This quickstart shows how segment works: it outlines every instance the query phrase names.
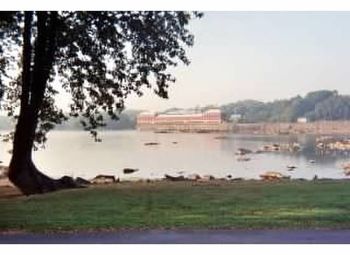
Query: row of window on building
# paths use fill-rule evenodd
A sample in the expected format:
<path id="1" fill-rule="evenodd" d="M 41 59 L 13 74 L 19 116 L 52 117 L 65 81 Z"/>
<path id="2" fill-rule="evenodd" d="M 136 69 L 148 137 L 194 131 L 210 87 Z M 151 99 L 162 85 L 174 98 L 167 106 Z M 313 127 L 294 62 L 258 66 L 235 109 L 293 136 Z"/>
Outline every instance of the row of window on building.
<path id="1" fill-rule="evenodd" d="M 188 123 L 222 123 L 222 117 L 220 109 L 211 109 L 201 113 L 187 113 L 171 112 L 164 114 L 159 114 L 148 112 L 143 112 L 137 116 L 137 125 L 148 124 L 155 124 Z"/>

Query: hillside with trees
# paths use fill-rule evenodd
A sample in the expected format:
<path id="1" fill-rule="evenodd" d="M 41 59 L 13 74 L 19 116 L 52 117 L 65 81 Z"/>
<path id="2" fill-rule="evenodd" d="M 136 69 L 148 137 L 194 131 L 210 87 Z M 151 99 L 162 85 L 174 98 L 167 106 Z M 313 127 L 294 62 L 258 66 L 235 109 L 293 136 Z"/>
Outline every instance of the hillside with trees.
<path id="1" fill-rule="evenodd" d="M 307 118 L 308 121 L 327 120 L 350 120 L 350 96 L 346 95 L 340 95 L 337 91 L 321 90 L 308 93 L 305 97 L 297 96 L 289 99 L 281 100 L 276 100 L 272 102 L 262 102 L 254 100 L 245 100 L 220 106 L 223 113 L 224 119 L 229 120 L 233 114 L 240 115 L 241 119 L 240 122 L 252 123 L 257 122 L 295 122 L 298 118 L 303 117 Z"/>
<path id="2" fill-rule="evenodd" d="M 336 91 L 321 90 L 308 93 L 305 97 L 297 96 L 289 99 L 277 100 L 270 102 L 263 102 L 255 100 L 244 100 L 220 106 L 225 120 L 229 121 L 232 115 L 241 115 L 240 122 L 246 123 L 267 122 L 295 122 L 298 118 L 305 117 L 308 121 L 327 120 L 350 120 L 350 96 L 346 95 L 341 95 Z M 142 111 L 128 109 L 118 115 L 118 121 L 110 120 L 106 117 L 106 126 L 99 128 L 102 130 L 120 130 L 135 129 L 136 125 L 136 115 Z M 55 127 L 55 130 L 81 130 L 81 118 L 73 118 Z M 0 130 L 7 130 L 13 128 L 14 122 L 4 116 L 0 116 Z M 205 111 L 216 106 L 210 105 L 203 107 L 197 107 L 186 110 L 201 111 Z M 179 108 L 169 108 L 161 113 L 166 113 L 185 109 Z"/>

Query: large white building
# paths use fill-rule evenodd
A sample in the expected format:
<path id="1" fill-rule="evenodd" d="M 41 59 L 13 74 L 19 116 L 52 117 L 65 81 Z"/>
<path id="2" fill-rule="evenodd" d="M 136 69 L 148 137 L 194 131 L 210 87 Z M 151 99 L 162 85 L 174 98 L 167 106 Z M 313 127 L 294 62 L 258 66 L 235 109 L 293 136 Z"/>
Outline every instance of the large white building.
<path id="1" fill-rule="evenodd" d="M 211 109 L 201 113 L 180 112 L 180 111 L 175 112 L 171 112 L 164 114 L 158 114 L 151 112 L 146 112 L 140 113 L 137 117 L 137 124 L 172 124 L 177 123 L 181 124 L 194 123 L 222 123 L 222 118 L 220 109 Z"/>

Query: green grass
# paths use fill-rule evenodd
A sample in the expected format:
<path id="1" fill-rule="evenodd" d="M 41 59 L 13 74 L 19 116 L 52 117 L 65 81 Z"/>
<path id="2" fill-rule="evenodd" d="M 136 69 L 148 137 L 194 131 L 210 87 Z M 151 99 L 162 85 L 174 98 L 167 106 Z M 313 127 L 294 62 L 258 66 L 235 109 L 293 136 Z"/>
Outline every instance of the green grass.
<path id="1" fill-rule="evenodd" d="M 350 182 L 344 181 L 319 181 L 315 182 L 297 181 L 291 181 L 272 183 L 253 181 L 206 184 L 198 184 L 187 182 L 125 183 L 108 186 L 56 192 L 49 194 L 7 199 L 0 199 L 0 231 L 11 230 L 41 231 L 108 229 L 143 228 L 310 228 L 350 228 Z"/>

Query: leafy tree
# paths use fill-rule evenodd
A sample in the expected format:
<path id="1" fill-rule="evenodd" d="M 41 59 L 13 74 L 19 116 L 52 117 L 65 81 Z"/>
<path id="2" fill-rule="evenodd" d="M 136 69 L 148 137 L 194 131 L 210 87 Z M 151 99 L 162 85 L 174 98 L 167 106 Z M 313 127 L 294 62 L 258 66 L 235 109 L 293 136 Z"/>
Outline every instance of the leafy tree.
<path id="1" fill-rule="evenodd" d="M 349 116 L 350 110 L 350 96 L 345 96 L 335 95 L 331 97 L 330 97 L 325 100 L 318 103 L 315 107 L 315 119 L 334 120 L 340 120 L 349 119 L 350 115 Z"/>
<path id="2" fill-rule="evenodd" d="M 300 117 L 307 117 L 310 121 L 323 120 L 350 120 L 350 96 L 338 95 L 337 91 L 320 90 L 308 93 L 305 97 L 297 96 L 289 99 L 281 100 L 276 100 L 272 102 L 265 103 L 252 100 L 246 100 L 221 106 L 221 109 L 226 119 L 232 114 L 242 114 L 244 122 L 295 122 Z"/>
<path id="3" fill-rule="evenodd" d="M 132 93 L 142 96 L 142 88 L 153 88 L 155 93 L 166 99 L 168 86 L 175 81 L 169 70 L 180 62 L 190 64 L 185 52 L 186 46 L 192 46 L 194 38 L 188 29 L 190 19 L 201 17 L 202 13 L 176 12 L 85 12 L 27 11 L 25 12 L 1 12 L 0 17 L 0 80 L 5 92 L 3 107 L 10 115 L 18 118 L 14 134 L 13 151 L 9 172 L 9 179 L 25 194 L 41 193 L 76 186 L 72 178 L 64 177 L 58 180 L 53 180 L 39 171 L 32 161 L 32 151 L 35 141 L 39 144 L 45 142 L 47 132 L 70 117 L 85 117 L 81 124 L 96 137 L 96 128 L 104 125 L 103 112 L 107 112 L 112 119 L 116 119 L 116 114 L 123 109 L 125 98 Z M 70 113 L 66 114 L 55 102 L 55 96 L 58 92 L 54 85 L 55 81 L 71 96 Z M 21 107 L 17 117 L 16 107 Z M 15 74 L 20 69 L 20 76 Z"/>

